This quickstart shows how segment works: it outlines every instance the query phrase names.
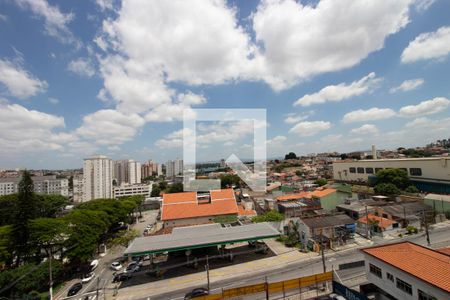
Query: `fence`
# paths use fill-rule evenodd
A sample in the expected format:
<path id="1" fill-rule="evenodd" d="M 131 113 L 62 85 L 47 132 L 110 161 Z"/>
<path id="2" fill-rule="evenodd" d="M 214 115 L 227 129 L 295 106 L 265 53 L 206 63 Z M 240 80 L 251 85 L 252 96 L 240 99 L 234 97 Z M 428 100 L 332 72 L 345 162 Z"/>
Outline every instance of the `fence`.
<path id="1" fill-rule="evenodd" d="M 331 272 L 327 272 L 309 276 L 292 279 L 283 281 L 268 283 L 263 283 L 228 289 L 223 289 L 221 294 L 212 294 L 207 296 L 199 297 L 198 300 L 211 300 L 228 299 L 248 295 L 261 293 L 266 292 L 267 298 L 272 294 L 282 292 L 283 294 L 288 291 L 297 290 L 301 293 L 303 288 L 307 287 L 316 286 L 321 283 L 331 282 L 333 277 Z"/>

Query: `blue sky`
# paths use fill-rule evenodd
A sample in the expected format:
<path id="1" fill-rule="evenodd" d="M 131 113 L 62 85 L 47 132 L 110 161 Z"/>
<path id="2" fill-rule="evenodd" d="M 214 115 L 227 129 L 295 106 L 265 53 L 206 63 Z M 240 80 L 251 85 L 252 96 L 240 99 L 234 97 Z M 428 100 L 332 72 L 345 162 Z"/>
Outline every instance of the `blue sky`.
<path id="1" fill-rule="evenodd" d="M 316 152 L 368 149 L 374 143 L 379 148 L 422 145 L 449 136 L 450 120 L 449 60 L 450 46 L 450 2 L 441 0 L 355 1 L 350 0 L 334 1 L 138 1 L 98 0 L 74 1 L 18 0 L 0 1 L 0 168 L 65 168 L 80 167 L 84 157 L 99 153 L 115 158 L 152 159 L 160 161 L 182 156 L 181 145 L 183 112 L 198 108 L 265 108 L 267 112 L 268 157 L 279 156 L 291 151 L 301 154 Z M 205 161 L 220 159 L 236 153 L 242 157 L 251 157 L 252 132 L 246 122 L 203 123 L 198 134 L 201 138 L 196 157 Z"/>

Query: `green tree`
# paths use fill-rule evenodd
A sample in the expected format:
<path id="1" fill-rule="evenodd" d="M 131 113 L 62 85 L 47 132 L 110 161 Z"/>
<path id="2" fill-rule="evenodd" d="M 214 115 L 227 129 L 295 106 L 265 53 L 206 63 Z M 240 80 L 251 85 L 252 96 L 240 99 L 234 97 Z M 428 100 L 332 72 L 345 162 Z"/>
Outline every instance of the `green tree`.
<path id="1" fill-rule="evenodd" d="M 158 184 L 153 184 L 152 188 L 151 197 L 159 197 L 161 193 L 161 190 Z"/>
<path id="2" fill-rule="evenodd" d="M 320 185 L 318 186 L 323 186 L 327 184 L 328 181 L 324 178 L 320 178 L 314 181 L 316 182 L 313 183 Z"/>
<path id="3" fill-rule="evenodd" d="M 402 169 L 385 169 L 378 171 L 376 174 L 376 184 L 389 183 L 390 183 L 396 186 L 396 187 L 400 189 L 404 189 L 411 184 L 410 183 L 410 182 L 406 171 Z"/>
<path id="4" fill-rule="evenodd" d="M 386 196 L 396 195 L 400 194 L 400 191 L 394 184 L 390 183 L 379 183 L 381 184 L 377 184 L 374 188 L 375 193 Z"/>
<path id="5" fill-rule="evenodd" d="M 122 245 L 120 246 L 126 247 L 128 246 L 130 242 L 140 235 L 138 231 L 133 229 L 131 230 L 123 230 L 116 234 L 114 238 L 110 240 L 110 245 L 113 246 L 117 246 Z"/>
<path id="6" fill-rule="evenodd" d="M 0 269 L 3 269 L 3 267 L 10 265 L 12 260 L 11 247 L 11 238 L 12 226 L 8 225 L 5 225 L 0 227 Z"/>
<path id="7" fill-rule="evenodd" d="M 34 197 L 34 186 L 29 171 L 23 171 L 22 178 L 19 184 L 19 191 L 17 200 L 17 208 L 13 222 L 12 235 L 12 242 L 16 257 L 16 264 L 19 265 L 23 260 L 27 260 L 31 251 L 30 246 L 28 243 L 29 239 L 29 220 L 30 220 L 36 217 L 37 213 L 36 197 Z"/>
<path id="8" fill-rule="evenodd" d="M 405 190 L 406 192 L 411 193 L 419 193 L 419 191 L 417 187 L 413 185 L 408 186 Z"/>
<path id="9" fill-rule="evenodd" d="M 17 194 L 9 194 L 11 195 L 0 196 L 0 226 L 13 224 L 17 210 Z"/>
<path id="10" fill-rule="evenodd" d="M 227 223 L 232 223 L 237 222 L 238 219 L 237 216 L 217 216 L 219 217 L 215 217 L 213 220 L 214 223 L 218 223 L 222 224 Z"/>
<path id="11" fill-rule="evenodd" d="M 171 185 L 170 185 L 167 190 L 167 193 L 174 193 L 183 192 L 184 188 L 182 183 L 175 183 Z"/>
<path id="12" fill-rule="evenodd" d="M 293 152 L 289 152 L 289 153 L 285 155 L 285 160 L 292 159 L 297 159 L 297 157 L 295 153 Z"/>
<path id="13" fill-rule="evenodd" d="M 281 221 L 284 219 L 284 215 L 274 210 L 272 210 L 267 212 L 263 215 L 256 216 L 252 218 L 252 221 L 256 223 L 263 222 L 270 222 Z"/>
<path id="14" fill-rule="evenodd" d="M 225 174 L 220 176 L 221 184 L 221 188 L 228 188 L 234 185 L 235 186 L 240 186 L 240 181 L 241 183 L 239 176 L 234 174 Z"/>
<path id="15" fill-rule="evenodd" d="M 64 219 L 50 218 L 39 218 L 31 220 L 29 223 L 30 233 L 30 242 L 38 248 L 38 249 L 43 250 L 47 253 L 47 256 L 51 254 L 54 248 L 62 246 L 64 242 L 68 237 L 69 229 L 65 220 Z"/>

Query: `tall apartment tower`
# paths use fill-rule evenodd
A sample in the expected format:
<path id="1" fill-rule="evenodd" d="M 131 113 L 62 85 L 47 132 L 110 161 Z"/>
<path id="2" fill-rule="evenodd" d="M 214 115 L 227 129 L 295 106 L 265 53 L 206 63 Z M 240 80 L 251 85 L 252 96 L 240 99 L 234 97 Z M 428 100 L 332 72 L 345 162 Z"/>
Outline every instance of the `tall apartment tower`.
<path id="1" fill-rule="evenodd" d="M 116 185 L 119 186 L 125 184 L 132 184 L 141 183 L 141 164 L 133 160 L 121 160 L 117 161 L 114 161 L 114 165 L 113 178 L 116 182 Z"/>
<path id="2" fill-rule="evenodd" d="M 157 171 L 157 175 L 160 176 L 164 175 L 163 170 L 163 165 L 161 162 L 159 165 L 158 163 Z"/>
<path id="3" fill-rule="evenodd" d="M 174 177 L 175 175 L 175 164 L 173 160 L 168 160 L 166 164 L 166 177 L 169 178 Z"/>
<path id="4" fill-rule="evenodd" d="M 128 160 L 128 178 L 127 183 L 132 184 L 141 183 L 141 165 L 140 163 L 133 160 Z"/>
<path id="5" fill-rule="evenodd" d="M 113 164 L 112 160 L 103 155 L 100 155 L 85 159 L 84 158 L 83 173 L 83 195 L 84 201 L 89 201 L 94 199 L 103 198 L 113 198 L 112 184 L 113 176 Z"/>

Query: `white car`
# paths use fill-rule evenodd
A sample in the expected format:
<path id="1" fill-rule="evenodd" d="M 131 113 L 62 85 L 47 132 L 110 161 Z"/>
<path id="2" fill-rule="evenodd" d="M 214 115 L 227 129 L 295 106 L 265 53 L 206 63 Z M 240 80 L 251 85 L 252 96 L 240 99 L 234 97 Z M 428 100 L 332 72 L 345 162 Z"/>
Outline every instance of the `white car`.
<path id="1" fill-rule="evenodd" d="M 95 270 L 98 266 L 99 265 L 99 261 L 96 259 L 92 261 L 90 265 L 91 269 L 91 271 Z"/>
<path id="2" fill-rule="evenodd" d="M 120 262 L 113 262 L 111 265 L 111 269 L 118 271 L 123 268 L 122 267 L 122 266 Z"/>
<path id="3" fill-rule="evenodd" d="M 90 282 L 95 276 L 95 273 L 93 272 L 89 272 L 91 273 L 86 274 L 81 281 L 83 284 L 86 283 Z"/>
<path id="4" fill-rule="evenodd" d="M 152 230 L 153 226 L 152 224 L 148 224 L 146 227 L 146 229 L 150 230 L 151 228 Z"/>

